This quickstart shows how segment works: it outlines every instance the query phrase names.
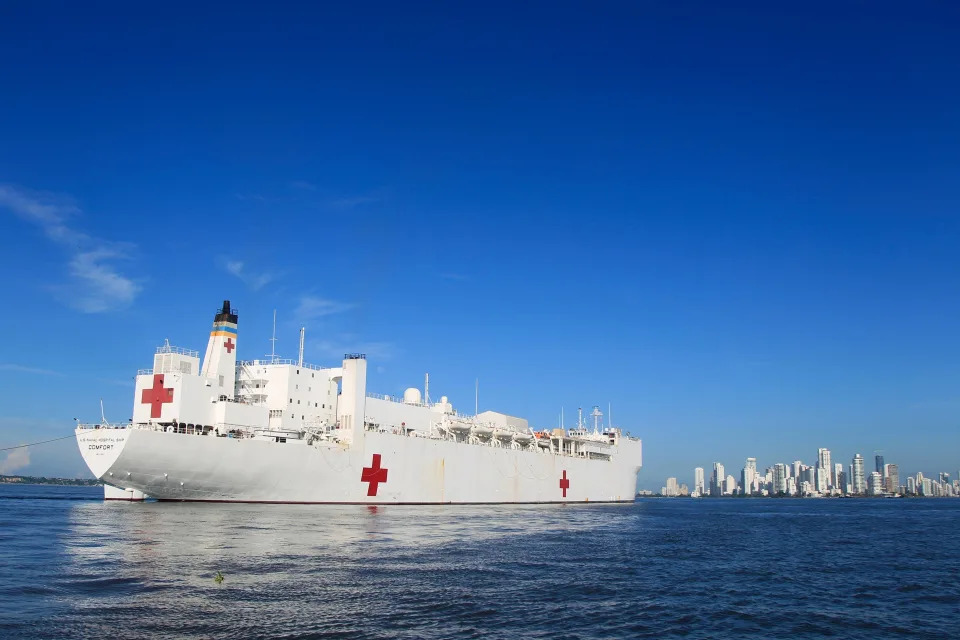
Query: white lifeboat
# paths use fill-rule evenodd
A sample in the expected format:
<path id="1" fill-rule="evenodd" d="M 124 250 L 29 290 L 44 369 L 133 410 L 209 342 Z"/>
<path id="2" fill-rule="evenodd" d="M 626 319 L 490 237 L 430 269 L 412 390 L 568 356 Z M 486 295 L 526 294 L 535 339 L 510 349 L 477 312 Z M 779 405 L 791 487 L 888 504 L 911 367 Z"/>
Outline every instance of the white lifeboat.
<path id="1" fill-rule="evenodd" d="M 472 426 L 468 423 L 461 422 L 451 422 L 448 427 L 448 431 L 459 434 L 468 434 L 471 430 Z"/>
<path id="2" fill-rule="evenodd" d="M 471 429 L 472 434 L 478 437 L 487 439 L 491 437 L 493 433 L 493 428 L 487 425 L 474 425 Z"/>

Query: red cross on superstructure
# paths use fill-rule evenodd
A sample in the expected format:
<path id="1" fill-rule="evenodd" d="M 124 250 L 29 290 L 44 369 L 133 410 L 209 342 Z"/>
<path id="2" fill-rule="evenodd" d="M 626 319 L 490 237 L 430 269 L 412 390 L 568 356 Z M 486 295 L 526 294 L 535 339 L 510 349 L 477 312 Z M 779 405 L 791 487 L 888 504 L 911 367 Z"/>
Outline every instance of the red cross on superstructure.
<path id="1" fill-rule="evenodd" d="M 365 467 L 362 469 L 361 482 L 369 482 L 367 496 L 376 496 L 379 483 L 387 483 L 388 468 L 381 468 L 381 454 L 373 454 L 372 463 L 372 467 Z"/>
<path id="2" fill-rule="evenodd" d="M 174 388 L 164 388 L 164 374 L 155 374 L 153 380 L 153 388 L 142 390 L 142 395 L 141 404 L 151 404 L 151 418 L 157 418 L 161 417 L 162 405 L 173 402 Z"/>
<path id="3" fill-rule="evenodd" d="M 235 343 L 232 342 L 232 338 L 228 337 L 226 341 L 224 343 L 224 347 L 227 349 L 228 353 L 232 353 L 232 351 L 235 347 Z"/>
<path id="4" fill-rule="evenodd" d="M 567 491 L 570 486 L 570 482 L 567 476 L 567 471 L 563 470 L 562 478 L 560 479 L 559 486 L 563 493 L 563 498 L 567 497 Z"/>

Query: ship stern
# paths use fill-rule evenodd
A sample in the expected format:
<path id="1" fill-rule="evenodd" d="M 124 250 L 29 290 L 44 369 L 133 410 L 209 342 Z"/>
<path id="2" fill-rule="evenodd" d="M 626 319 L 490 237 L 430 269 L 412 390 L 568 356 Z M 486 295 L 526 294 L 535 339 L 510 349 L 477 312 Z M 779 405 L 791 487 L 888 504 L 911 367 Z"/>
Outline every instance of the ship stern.
<path id="1" fill-rule="evenodd" d="M 76 428 L 75 432 L 80 453 L 91 472 L 99 479 L 103 479 L 120 455 L 132 431 L 125 426 L 101 425 L 81 425 Z"/>

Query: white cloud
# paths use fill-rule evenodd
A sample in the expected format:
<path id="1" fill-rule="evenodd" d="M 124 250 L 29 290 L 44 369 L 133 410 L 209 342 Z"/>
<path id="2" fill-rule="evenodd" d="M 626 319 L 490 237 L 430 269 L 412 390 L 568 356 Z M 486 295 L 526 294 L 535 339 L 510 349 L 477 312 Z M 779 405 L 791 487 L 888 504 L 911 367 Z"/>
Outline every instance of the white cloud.
<path id="1" fill-rule="evenodd" d="M 11 451 L 7 454 L 4 460 L 0 461 L 0 474 L 11 474 L 18 470 L 29 466 L 30 462 L 30 452 L 28 447 L 23 447 Z"/>
<path id="2" fill-rule="evenodd" d="M 98 378 L 99 381 L 106 384 L 123 387 L 135 387 L 135 379 L 133 378 L 126 379 L 104 378 Z"/>
<path id="3" fill-rule="evenodd" d="M 300 297 L 299 305 L 294 313 L 295 317 L 298 322 L 314 319 L 343 312 L 351 309 L 356 305 L 323 298 L 312 295 L 304 295 Z"/>
<path id="4" fill-rule="evenodd" d="M 33 374 L 44 375 L 62 376 L 62 373 L 55 371 L 46 369 L 9 363 L 0 363 L 0 371 L 8 371 Z"/>
<path id="5" fill-rule="evenodd" d="M 227 272 L 244 282 L 248 287 L 254 291 L 259 290 L 270 282 L 274 280 L 274 275 L 268 272 L 252 273 L 245 267 L 245 263 L 241 261 L 233 261 L 227 260 L 224 265 Z"/>
<path id="6" fill-rule="evenodd" d="M 298 180 L 290 182 L 290 186 L 295 189 L 310 191 L 316 191 L 318 186 L 306 181 Z"/>
<path id="7" fill-rule="evenodd" d="M 128 251 L 123 245 L 104 245 L 87 251 L 82 251 L 75 254 L 69 264 L 69 271 L 76 281 L 83 285 L 75 291 L 70 299 L 72 306 L 87 313 L 99 313 L 132 303 L 142 288 L 133 281 L 120 274 L 109 261 L 130 259 Z"/>
<path id="8" fill-rule="evenodd" d="M 5 208 L 21 218 L 39 227 L 49 240 L 65 248 L 70 254 L 68 265 L 69 282 L 53 287 L 68 305 L 86 313 L 99 313 L 127 306 L 136 298 L 142 287 L 117 269 L 115 262 L 130 259 L 135 251 L 135 244 L 111 242 L 93 237 L 72 227 L 69 220 L 82 212 L 69 198 L 50 194 L 29 192 L 7 185 L 0 185 L 0 208 Z"/>

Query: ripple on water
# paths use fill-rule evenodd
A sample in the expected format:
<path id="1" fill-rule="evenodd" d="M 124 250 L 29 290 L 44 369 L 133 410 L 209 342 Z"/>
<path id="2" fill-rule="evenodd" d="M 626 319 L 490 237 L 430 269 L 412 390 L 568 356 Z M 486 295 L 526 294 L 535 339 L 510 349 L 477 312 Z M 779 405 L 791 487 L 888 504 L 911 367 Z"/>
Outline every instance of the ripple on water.
<path id="1" fill-rule="evenodd" d="M 628 506 L 532 507 L 396 507 L 160 504 L 108 505 L 79 496 L 77 500 L 8 500 L 0 516 L 0 638 L 87 637 L 172 638 L 318 637 L 371 638 L 608 638 L 825 637 L 918 638 L 952 637 L 960 626 L 960 552 L 951 536 L 960 524 L 960 501 L 694 501 L 644 501 Z M 220 586 L 212 580 L 218 570 L 226 577 Z"/>

